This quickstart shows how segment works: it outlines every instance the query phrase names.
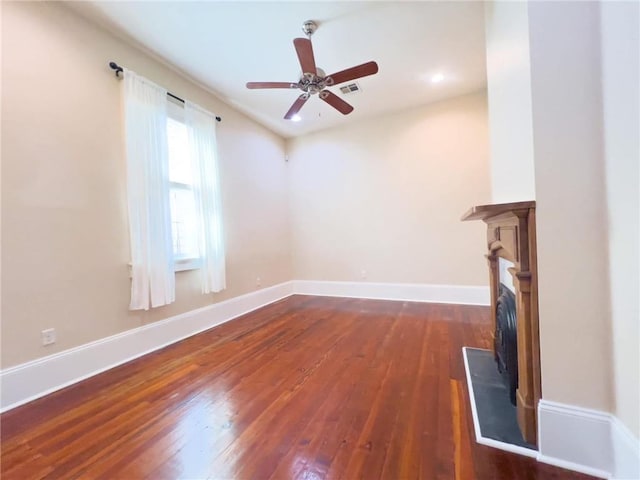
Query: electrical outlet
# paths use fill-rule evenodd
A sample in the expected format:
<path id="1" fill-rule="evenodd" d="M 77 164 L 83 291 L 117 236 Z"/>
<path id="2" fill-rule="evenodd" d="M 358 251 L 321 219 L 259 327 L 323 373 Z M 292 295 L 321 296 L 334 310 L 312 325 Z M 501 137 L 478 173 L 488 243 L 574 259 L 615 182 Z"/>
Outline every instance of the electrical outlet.
<path id="1" fill-rule="evenodd" d="M 42 330 L 41 335 L 42 341 L 42 345 L 47 345 L 54 344 L 56 341 L 56 332 L 54 328 L 52 328 L 48 329 Z"/>
<path id="2" fill-rule="evenodd" d="M 367 271 L 363 269 L 362 271 L 361 269 L 361 279 L 363 280 L 367 279 Z"/>
<path id="3" fill-rule="evenodd" d="M 261 286 L 261 279 L 262 278 L 258 277 L 256 279 L 256 286 L 259 287 Z"/>

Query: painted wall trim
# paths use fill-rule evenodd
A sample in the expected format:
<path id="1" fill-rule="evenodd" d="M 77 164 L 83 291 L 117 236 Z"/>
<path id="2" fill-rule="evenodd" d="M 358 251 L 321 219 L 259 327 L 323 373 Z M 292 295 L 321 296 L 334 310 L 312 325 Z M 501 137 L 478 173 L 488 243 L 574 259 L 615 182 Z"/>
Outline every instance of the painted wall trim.
<path id="1" fill-rule="evenodd" d="M 621 480 L 634 480 L 640 478 L 640 443 L 626 426 L 610 413 L 564 404 L 542 399 L 538 406 L 539 455 L 538 460 L 542 462 L 603 478 Z"/>
<path id="2" fill-rule="evenodd" d="M 541 460 L 547 463 L 557 464 L 558 460 L 600 471 L 603 478 L 607 478 L 611 472 L 612 460 L 612 455 L 610 431 L 610 416 L 606 413 L 576 406 L 563 404 L 546 400 L 541 400 L 538 405 L 538 417 L 539 445 Z"/>
<path id="3" fill-rule="evenodd" d="M 640 439 L 636 438 L 629 428 L 625 425 L 616 417 L 612 415 L 611 433 L 612 435 L 614 468 L 613 469 L 613 478 L 616 480 L 630 480 L 640 479 Z"/>
<path id="4" fill-rule="evenodd" d="M 489 286 L 463 286 L 419 284 L 356 282 L 295 280 L 294 285 L 294 290 L 296 294 L 374 299 L 441 303 L 475 305 L 490 305 L 490 300 Z"/>
<path id="5" fill-rule="evenodd" d="M 100 373 L 228 321 L 291 295 L 293 291 L 293 282 L 289 281 L 171 317 L 154 323 L 133 329 L 61 352 L 5 369 L 0 372 L 0 412 L 6 411 Z"/>

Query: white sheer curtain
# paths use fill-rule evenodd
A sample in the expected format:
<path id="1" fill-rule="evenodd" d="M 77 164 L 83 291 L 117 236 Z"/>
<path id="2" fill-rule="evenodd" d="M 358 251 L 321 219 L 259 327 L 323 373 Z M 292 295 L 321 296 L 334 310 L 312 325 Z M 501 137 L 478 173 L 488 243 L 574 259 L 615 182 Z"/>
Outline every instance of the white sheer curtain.
<path id="1" fill-rule="evenodd" d="M 202 264 L 201 270 L 202 276 L 202 293 L 218 292 L 226 287 L 224 238 L 222 224 L 222 211 L 217 152 L 216 129 L 216 120 L 213 114 L 186 100 L 184 113 L 189 137 L 189 144 L 194 180 L 194 192 L 199 229 L 199 248 Z"/>
<path id="2" fill-rule="evenodd" d="M 167 103 L 167 91 L 130 71 L 125 69 L 124 80 L 127 167 L 127 187 L 130 239 L 132 263 L 132 280 L 130 309 L 135 310 L 161 306 L 175 301 L 175 283 L 168 184 Z"/>

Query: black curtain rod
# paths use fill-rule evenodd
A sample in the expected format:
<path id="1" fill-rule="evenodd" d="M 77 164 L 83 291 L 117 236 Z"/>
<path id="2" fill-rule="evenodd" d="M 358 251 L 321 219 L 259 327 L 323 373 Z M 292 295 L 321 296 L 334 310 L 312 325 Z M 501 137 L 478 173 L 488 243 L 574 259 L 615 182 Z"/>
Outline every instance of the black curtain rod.
<path id="1" fill-rule="evenodd" d="M 119 78 L 119 73 L 123 72 L 123 68 L 113 61 L 109 63 L 109 67 L 115 71 L 115 75 Z M 185 103 L 184 99 L 181 98 L 167 91 L 167 95 L 171 97 L 180 102 Z M 214 118 L 219 122 L 221 121 L 221 117 L 217 116 Z"/>

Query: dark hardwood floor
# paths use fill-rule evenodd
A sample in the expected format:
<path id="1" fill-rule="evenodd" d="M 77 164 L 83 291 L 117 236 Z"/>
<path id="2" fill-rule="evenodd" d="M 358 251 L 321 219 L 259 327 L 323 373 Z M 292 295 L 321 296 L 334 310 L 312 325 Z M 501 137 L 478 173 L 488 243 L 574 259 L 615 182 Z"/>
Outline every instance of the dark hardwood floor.
<path id="1" fill-rule="evenodd" d="M 475 443 L 461 352 L 461 346 L 489 347 L 490 327 L 487 308 L 385 301 L 294 296 L 1 415 L 1 479 L 177 479 L 378 479 L 477 480 L 500 479 L 585 479 L 590 478 Z"/>

